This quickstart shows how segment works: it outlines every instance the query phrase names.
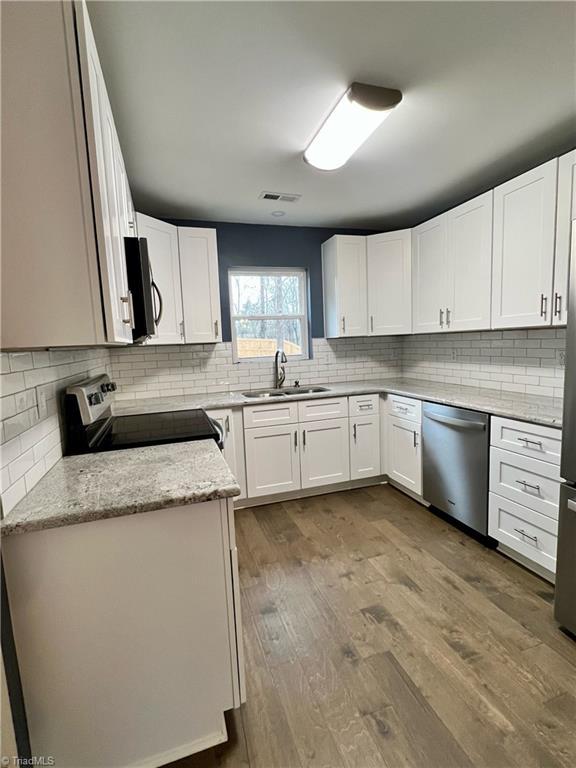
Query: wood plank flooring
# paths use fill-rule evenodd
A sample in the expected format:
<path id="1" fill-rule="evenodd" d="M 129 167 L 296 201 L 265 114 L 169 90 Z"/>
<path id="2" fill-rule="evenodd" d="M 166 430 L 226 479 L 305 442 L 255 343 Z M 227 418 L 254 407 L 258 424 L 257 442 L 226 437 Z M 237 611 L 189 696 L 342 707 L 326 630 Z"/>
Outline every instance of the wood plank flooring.
<path id="1" fill-rule="evenodd" d="M 239 712 L 228 713 L 229 743 L 173 764 L 170 768 L 472 768 L 574 768 L 576 764 L 576 643 L 558 629 L 552 615 L 553 587 L 511 561 L 486 548 L 388 485 L 237 511 L 237 524 L 247 676 L 247 702 Z"/>

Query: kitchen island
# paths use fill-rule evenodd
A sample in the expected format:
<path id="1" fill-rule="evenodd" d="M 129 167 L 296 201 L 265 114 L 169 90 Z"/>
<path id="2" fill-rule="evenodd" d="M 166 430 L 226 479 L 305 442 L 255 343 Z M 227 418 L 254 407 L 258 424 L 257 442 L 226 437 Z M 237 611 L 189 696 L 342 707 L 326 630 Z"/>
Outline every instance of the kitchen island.
<path id="1" fill-rule="evenodd" d="M 227 739 L 223 712 L 239 706 L 244 697 L 243 661 L 237 564 L 232 499 L 240 490 L 214 441 L 199 441 L 63 458 L 2 523 L 3 559 L 33 756 L 53 756 L 58 766 L 115 768 L 160 766 Z"/>

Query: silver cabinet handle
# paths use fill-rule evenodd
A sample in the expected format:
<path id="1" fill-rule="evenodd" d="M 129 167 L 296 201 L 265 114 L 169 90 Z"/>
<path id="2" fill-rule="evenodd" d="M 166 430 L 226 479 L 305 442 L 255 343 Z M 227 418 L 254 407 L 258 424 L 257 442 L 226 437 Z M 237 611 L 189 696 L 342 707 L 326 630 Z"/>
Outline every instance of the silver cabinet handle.
<path id="1" fill-rule="evenodd" d="M 342 316 L 342 331 L 345 335 L 346 331 L 346 327 L 345 316 Z"/>
<path id="2" fill-rule="evenodd" d="M 373 334 L 374 331 L 374 319 L 372 314 L 370 317 L 370 329 Z"/>
<path id="3" fill-rule="evenodd" d="M 554 296 L 554 317 L 561 317 L 562 311 L 562 295 L 556 292 Z"/>
<path id="4" fill-rule="evenodd" d="M 357 440 L 357 425 L 355 422 L 353 425 L 353 436 L 355 443 Z"/>
<path id="5" fill-rule="evenodd" d="M 132 295 L 131 291 L 128 291 L 127 296 L 120 296 L 121 302 L 128 304 L 129 317 L 122 320 L 123 324 L 129 324 L 132 330 L 135 328 L 134 319 L 134 312 Z"/>
<path id="6" fill-rule="evenodd" d="M 541 441 L 537 441 L 529 439 L 525 437 L 518 437 L 517 440 L 524 443 L 526 448 L 530 445 L 534 445 L 539 447 L 539 449 L 543 449 L 543 444 Z"/>
<path id="7" fill-rule="evenodd" d="M 298 445 L 298 430 L 295 430 L 294 435 L 294 448 L 297 449 Z"/>
<path id="8" fill-rule="evenodd" d="M 397 405 L 396 404 L 396 409 L 402 412 L 403 413 L 407 413 L 409 409 L 408 408 L 408 407 Z"/>
<path id="9" fill-rule="evenodd" d="M 228 414 L 225 419 L 225 429 L 227 434 L 231 433 L 230 432 L 230 418 Z"/>
<path id="10" fill-rule="evenodd" d="M 450 320 L 451 310 L 448 308 L 446 308 L 446 324 L 448 328 L 450 325 Z"/>
<path id="11" fill-rule="evenodd" d="M 303 433 L 303 446 L 305 449 L 306 445 L 306 431 L 304 428 Z"/>
<path id="12" fill-rule="evenodd" d="M 372 404 L 359 404 L 358 406 L 359 410 L 372 410 Z"/>
<path id="13" fill-rule="evenodd" d="M 413 431 L 413 447 L 416 448 L 418 447 L 417 435 L 417 431 Z"/>
<path id="14" fill-rule="evenodd" d="M 537 543 L 538 539 L 538 537 L 536 536 L 532 536 L 528 534 L 522 529 L 520 529 L 514 528 L 514 530 L 523 536 Z"/>
<path id="15" fill-rule="evenodd" d="M 439 311 L 439 323 L 440 327 L 443 327 L 444 323 L 444 311 L 445 310 L 441 309 Z"/>
<path id="16" fill-rule="evenodd" d="M 547 307 L 548 297 L 543 294 L 541 294 L 540 307 L 540 316 L 544 318 L 546 318 L 547 314 Z"/>
<path id="17" fill-rule="evenodd" d="M 527 488 L 537 491 L 538 494 L 540 494 L 541 489 L 540 485 L 537 485 L 531 484 L 524 480 L 516 480 L 516 483 L 521 485 L 524 488 L 525 492 Z"/>
<path id="18" fill-rule="evenodd" d="M 218 338 L 219 334 L 219 322 L 217 319 L 214 323 L 214 330 L 215 338 Z"/>
<path id="19" fill-rule="evenodd" d="M 184 321 L 180 321 L 179 326 L 180 330 L 180 334 L 181 338 L 184 338 L 185 335 L 184 330 Z"/>

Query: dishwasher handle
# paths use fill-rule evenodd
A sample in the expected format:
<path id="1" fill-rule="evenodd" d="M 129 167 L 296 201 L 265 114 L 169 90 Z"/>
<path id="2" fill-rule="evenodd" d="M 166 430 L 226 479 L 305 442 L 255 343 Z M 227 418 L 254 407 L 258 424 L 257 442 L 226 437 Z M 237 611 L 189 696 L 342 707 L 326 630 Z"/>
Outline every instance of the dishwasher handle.
<path id="1" fill-rule="evenodd" d="M 443 415 L 431 413 L 425 413 L 425 417 L 438 422 L 459 428 L 471 430 L 476 430 L 485 431 L 487 426 L 485 422 L 477 421 L 471 421 Z"/>

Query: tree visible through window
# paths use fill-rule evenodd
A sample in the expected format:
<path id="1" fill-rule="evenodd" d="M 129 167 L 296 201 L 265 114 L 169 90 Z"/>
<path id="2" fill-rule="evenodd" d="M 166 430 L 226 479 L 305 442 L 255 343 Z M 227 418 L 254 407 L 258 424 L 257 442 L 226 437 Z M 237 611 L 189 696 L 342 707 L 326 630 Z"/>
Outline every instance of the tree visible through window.
<path id="1" fill-rule="evenodd" d="M 308 357 L 308 330 L 306 288 L 306 272 L 302 269 L 255 269 L 230 269 L 229 277 L 230 307 L 234 360 L 273 357 L 277 349 L 283 350 L 288 357 Z"/>

